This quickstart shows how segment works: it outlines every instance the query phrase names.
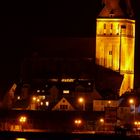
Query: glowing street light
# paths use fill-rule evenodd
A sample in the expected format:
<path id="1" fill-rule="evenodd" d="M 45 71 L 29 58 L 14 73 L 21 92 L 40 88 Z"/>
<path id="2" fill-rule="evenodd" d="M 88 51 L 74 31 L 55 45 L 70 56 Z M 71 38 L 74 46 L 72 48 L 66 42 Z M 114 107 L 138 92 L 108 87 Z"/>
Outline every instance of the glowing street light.
<path id="1" fill-rule="evenodd" d="M 101 119 L 99 120 L 102 125 L 104 123 L 104 119 L 103 118 L 99 118 Z"/>
<path id="2" fill-rule="evenodd" d="M 135 121 L 136 110 L 135 101 L 132 97 L 130 100 L 129 98 L 129 104 L 132 105 L 133 105 L 134 109 L 134 123 Z"/>
<path id="3" fill-rule="evenodd" d="M 36 101 L 36 97 L 34 95 L 32 99 L 34 101 Z"/>
<path id="4" fill-rule="evenodd" d="M 129 99 L 129 103 L 132 104 L 134 104 L 134 99 L 130 98 L 132 99 Z"/>
<path id="5" fill-rule="evenodd" d="M 111 101 L 109 99 L 108 104 L 111 104 Z"/>
<path id="6" fill-rule="evenodd" d="M 77 119 L 75 120 L 74 121 L 74 122 L 77 128 L 80 128 L 78 127 L 82 124 L 82 120 L 81 119 Z"/>
<path id="7" fill-rule="evenodd" d="M 85 101 L 83 97 L 80 97 L 78 100 L 79 103 L 82 104 L 83 111 L 85 111 Z"/>
<path id="8" fill-rule="evenodd" d="M 105 122 L 104 118 L 100 118 L 99 120 L 100 126 L 101 124 L 101 129 L 104 130 L 105 130 Z"/>
<path id="9" fill-rule="evenodd" d="M 23 132 L 23 126 L 27 121 L 27 117 L 25 116 L 20 116 L 19 121 L 21 124 L 22 130 Z"/>

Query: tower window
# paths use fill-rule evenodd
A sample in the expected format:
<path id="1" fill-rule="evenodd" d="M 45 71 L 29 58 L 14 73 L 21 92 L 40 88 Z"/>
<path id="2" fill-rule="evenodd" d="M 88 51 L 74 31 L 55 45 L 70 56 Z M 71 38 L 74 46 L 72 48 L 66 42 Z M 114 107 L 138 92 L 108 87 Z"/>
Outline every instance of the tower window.
<path id="1" fill-rule="evenodd" d="M 106 29 L 106 24 L 104 24 L 104 29 Z"/>
<path id="2" fill-rule="evenodd" d="M 117 35 L 119 35 L 119 25 L 118 23 L 117 31 Z"/>
<path id="3" fill-rule="evenodd" d="M 111 29 L 113 29 L 113 24 L 111 24 Z"/>
<path id="4" fill-rule="evenodd" d="M 104 36 L 106 33 L 106 24 L 104 24 Z"/>
<path id="5" fill-rule="evenodd" d="M 112 55 L 112 51 L 109 51 L 109 55 Z"/>
<path id="6" fill-rule="evenodd" d="M 126 29 L 126 25 L 121 25 L 122 30 L 123 29 Z"/>
<path id="7" fill-rule="evenodd" d="M 133 35 L 133 26 L 131 24 L 131 35 Z"/>
<path id="8" fill-rule="evenodd" d="M 111 36 L 112 34 L 113 24 L 111 24 L 110 31 Z"/>

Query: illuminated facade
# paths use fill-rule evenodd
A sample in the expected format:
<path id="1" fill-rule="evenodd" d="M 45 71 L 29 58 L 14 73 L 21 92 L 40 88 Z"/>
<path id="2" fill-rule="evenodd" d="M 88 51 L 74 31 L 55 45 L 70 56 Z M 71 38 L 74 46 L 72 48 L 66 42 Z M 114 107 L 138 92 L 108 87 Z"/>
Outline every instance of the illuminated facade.
<path id="1" fill-rule="evenodd" d="M 105 5 L 98 17 L 96 23 L 96 51 L 96 64 L 100 65 L 106 68 L 112 69 L 112 70 L 120 72 L 120 74 L 124 76 L 121 87 L 119 93 L 121 95 L 125 92 L 129 90 L 133 89 L 134 83 L 134 61 L 135 41 L 135 20 L 131 20 L 130 12 L 132 16 L 132 11 L 130 8 L 130 0 L 129 3 L 126 3 L 128 8 L 127 10 L 129 11 L 129 16 L 126 16 L 122 11 L 119 5 L 119 0 L 111 0 L 113 1 L 105 0 L 107 1 L 103 1 Z"/>

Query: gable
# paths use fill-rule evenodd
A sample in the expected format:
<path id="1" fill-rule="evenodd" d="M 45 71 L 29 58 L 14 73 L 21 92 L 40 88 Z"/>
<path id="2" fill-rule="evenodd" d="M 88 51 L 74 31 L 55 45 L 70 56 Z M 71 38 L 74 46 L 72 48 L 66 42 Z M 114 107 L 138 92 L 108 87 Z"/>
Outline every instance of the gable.
<path id="1" fill-rule="evenodd" d="M 52 109 L 54 112 L 54 110 L 67 111 L 73 111 L 74 109 L 72 105 L 68 102 L 66 98 L 63 97 Z"/>

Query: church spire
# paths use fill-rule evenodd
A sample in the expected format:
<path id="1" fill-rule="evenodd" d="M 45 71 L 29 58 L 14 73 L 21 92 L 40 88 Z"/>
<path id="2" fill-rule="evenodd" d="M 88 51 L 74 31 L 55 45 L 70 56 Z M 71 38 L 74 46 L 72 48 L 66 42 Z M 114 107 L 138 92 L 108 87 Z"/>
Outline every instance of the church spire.
<path id="1" fill-rule="evenodd" d="M 134 14 L 131 4 L 130 0 L 125 0 L 127 8 L 127 15 L 128 13 L 129 17 L 133 17 L 134 15 Z"/>

